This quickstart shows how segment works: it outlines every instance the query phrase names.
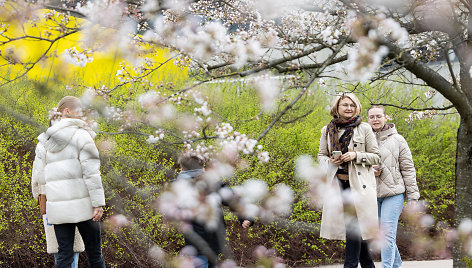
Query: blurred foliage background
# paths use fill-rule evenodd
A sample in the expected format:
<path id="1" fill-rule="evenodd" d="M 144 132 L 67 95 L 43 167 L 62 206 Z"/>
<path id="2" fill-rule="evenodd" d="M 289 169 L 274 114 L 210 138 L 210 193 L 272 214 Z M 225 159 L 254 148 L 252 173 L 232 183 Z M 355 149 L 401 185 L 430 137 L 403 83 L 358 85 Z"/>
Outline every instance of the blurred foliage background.
<path id="1" fill-rule="evenodd" d="M 263 224 L 258 222 L 248 230 L 243 230 L 230 212 L 225 213 L 229 248 L 225 256 L 234 258 L 239 265 L 247 265 L 253 261 L 252 253 L 257 244 L 275 249 L 288 265 L 293 266 L 326 264 L 343 260 L 343 242 L 320 239 L 316 228 L 296 229 L 299 223 L 320 223 L 322 212 L 309 206 L 309 202 L 304 197 L 306 187 L 293 177 L 294 161 L 298 155 L 307 154 L 316 158 L 322 126 L 329 122 L 330 86 L 314 86 L 284 122 L 276 125 L 260 142 L 272 157 L 268 163 L 262 163 L 254 156 L 244 157 L 245 164 L 240 166 L 235 177 L 228 182 L 232 186 L 250 178 L 264 179 L 270 186 L 283 182 L 294 188 L 296 196 L 292 214 L 282 223 Z M 154 202 L 164 184 L 173 179 L 178 171 L 175 163 L 181 146 L 164 141 L 154 144 L 146 143 L 146 136 L 129 134 L 108 134 L 117 132 L 118 124 L 99 119 L 100 131 L 96 140 L 102 159 L 101 171 L 107 199 L 107 205 L 104 219 L 103 250 L 108 267 L 149 267 L 157 265 L 148 257 L 148 249 L 155 244 L 171 254 L 177 254 L 183 245 L 183 238 L 174 224 L 165 221 L 154 209 Z M 31 80 L 23 79 L 0 88 L 0 199 L 0 267 L 52 267 L 54 257 L 46 253 L 46 243 L 38 205 L 31 195 L 30 181 L 36 138 L 47 126 L 48 112 L 65 95 L 81 96 L 85 88 L 75 86 L 71 88 L 61 83 L 39 84 Z M 454 114 L 437 115 L 430 119 L 406 121 L 410 112 L 387 107 L 387 112 L 409 144 L 413 154 L 421 196 L 428 204 L 428 211 L 437 221 L 430 231 L 438 233 L 452 224 L 454 200 L 454 165 L 458 116 Z M 203 90 L 213 110 L 227 121 L 232 122 L 236 130 L 255 139 L 272 120 L 271 114 L 259 114 L 261 108 L 255 91 L 250 84 L 228 83 L 206 85 Z M 406 88 L 389 89 L 387 85 L 379 85 L 359 94 L 364 108 L 363 117 L 371 101 L 394 102 L 407 102 L 411 94 L 420 94 L 422 89 Z M 124 87 L 112 92 L 109 102 L 123 109 L 132 104 L 136 97 L 148 89 L 135 87 Z M 416 253 L 407 246 L 414 237 L 406 235 L 399 235 L 399 243 L 403 259 L 432 257 L 431 252 Z M 132 223 L 123 229 L 115 230 L 110 222 L 111 215 L 124 214 Z M 148 126 L 134 126 L 131 131 L 152 134 Z M 402 219 L 400 229 L 407 233 L 409 228 Z M 86 266 L 85 254 L 81 254 L 80 267 Z M 281 101 L 292 93 L 287 89 L 281 96 Z M 173 92 L 173 88 L 162 87 L 163 91 Z M 177 107 L 183 112 L 189 107 Z"/>

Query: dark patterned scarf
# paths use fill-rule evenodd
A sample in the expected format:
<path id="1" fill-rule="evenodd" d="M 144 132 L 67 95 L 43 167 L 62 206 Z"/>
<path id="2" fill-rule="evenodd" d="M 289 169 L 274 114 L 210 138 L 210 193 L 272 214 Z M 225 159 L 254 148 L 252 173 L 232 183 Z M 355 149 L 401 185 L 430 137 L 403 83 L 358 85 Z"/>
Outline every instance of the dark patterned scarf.
<path id="1" fill-rule="evenodd" d="M 328 133 L 331 146 L 331 151 L 341 151 L 344 155 L 344 153 L 348 152 L 348 146 L 351 140 L 353 133 L 353 128 L 359 125 L 362 121 L 361 116 L 357 116 L 348 121 L 345 121 L 340 118 L 336 117 L 332 119 L 330 123 L 327 126 L 327 133 Z M 345 128 L 345 131 L 342 136 L 338 139 L 338 128 Z M 348 163 L 346 162 L 340 165 L 344 171 L 348 171 Z"/>

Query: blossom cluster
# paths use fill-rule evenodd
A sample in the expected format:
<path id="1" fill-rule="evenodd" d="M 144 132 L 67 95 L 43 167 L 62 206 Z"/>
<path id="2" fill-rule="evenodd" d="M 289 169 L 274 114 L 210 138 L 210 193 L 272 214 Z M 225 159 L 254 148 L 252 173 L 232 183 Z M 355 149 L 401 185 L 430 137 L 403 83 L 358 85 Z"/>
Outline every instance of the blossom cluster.
<path id="1" fill-rule="evenodd" d="M 120 108 L 112 106 L 106 106 L 103 111 L 104 115 L 104 116 L 108 121 L 112 121 L 114 122 L 123 120 L 122 110 Z"/>
<path id="2" fill-rule="evenodd" d="M 148 255 L 156 264 L 163 265 L 167 264 L 173 267 L 198 267 L 202 266 L 202 260 L 196 257 L 197 250 L 191 246 L 187 246 L 182 249 L 177 256 L 173 256 L 167 253 L 160 247 L 155 245 L 149 248 Z M 258 246 L 253 252 L 256 262 L 257 267 L 265 267 L 282 268 L 286 267 L 282 258 L 277 256 L 277 251 L 274 249 L 268 249 L 263 246 Z M 237 265 L 235 261 L 231 259 L 222 260 L 218 265 L 218 267 L 225 268 L 240 268 L 241 266 Z"/>
<path id="3" fill-rule="evenodd" d="M 218 162 L 213 162 L 209 168 L 199 177 L 191 179 L 178 179 L 170 184 L 164 192 L 160 195 L 158 208 L 160 212 L 168 218 L 174 220 L 188 221 L 193 220 L 205 225 L 210 229 L 216 229 L 221 215 L 221 211 L 220 207 L 222 203 L 229 204 L 230 208 L 239 215 L 241 215 L 248 219 L 259 218 L 264 221 L 271 221 L 277 216 L 284 216 L 290 213 L 293 200 L 293 191 L 285 184 L 277 184 L 271 192 L 266 182 L 259 180 L 253 179 L 245 181 L 242 185 L 235 186 L 231 189 L 227 187 L 221 187 L 223 178 L 233 176 L 234 168 L 230 165 Z"/>
<path id="4" fill-rule="evenodd" d="M 270 76 L 265 78 L 256 80 L 256 89 L 263 107 L 263 111 L 267 112 L 271 112 L 275 111 L 276 105 L 276 101 L 280 93 L 280 81 L 276 79 L 272 79 Z"/>
<path id="5" fill-rule="evenodd" d="M 137 100 L 140 105 L 141 103 L 142 108 L 151 108 L 157 104 L 161 99 L 161 97 L 159 93 L 153 90 L 150 90 L 145 93 L 140 95 L 139 96 Z"/>
<path id="6" fill-rule="evenodd" d="M 64 59 L 68 62 L 76 66 L 84 67 L 88 63 L 94 62 L 93 61 L 92 51 L 86 50 L 81 51 L 83 52 L 79 52 L 76 47 L 72 47 L 70 48 L 65 50 L 63 54 Z"/>
<path id="7" fill-rule="evenodd" d="M 87 1 L 85 5 L 82 5 L 79 3 L 76 9 L 81 13 L 87 17 L 92 24 L 99 24 L 97 25 L 113 28 L 119 26 L 123 13 L 124 8 L 120 1 L 116 0 L 108 1 L 110 0 L 98 0 L 96 1 Z"/>
<path id="8" fill-rule="evenodd" d="M 387 37 L 401 46 L 405 46 L 408 44 L 409 38 L 408 32 L 397 22 L 393 18 L 388 18 L 382 13 L 372 17 L 361 17 L 350 19 L 348 22 L 350 26 L 350 32 L 358 42 L 356 46 L 349 52 L 349 63 L 347 67 L 350 74 L 357 80 L 365 83 L 379 67 L 383 59 L 388 53 L 388 48 L 384 46 L 380 45 L 380 39 Z M 367 21 L 376 26 L 377 27 L 371 29 L 366 33 L 364 26 Z"/>
<path id="9" fill-rule="evenodd" d="M 308 198 L 314 206 L 321 208 L 325 197 L 333 194 L 333 190 L 330 184 L 328 183 L 324 169 L 321 168 L 315 165 L 314 160 L 309 156 L 304 155 L 297 158 L 295 162 L 295 177 L 299 180 L 308 184 L 309 187 Z"/>
<path id="10" fill-rule="evenodd" d="M 147 140 L 145 140 L 149 143 L 155 143 L 163 139 L 165 135 L 165 134 L 164 130 L 160 129 L 155 132 L 155 135 L 149 135 Z"/>
<path id="11" fill-rule="evenodd" d="M 48 111 L 49 115 L 48 117 L 50 121 L 54 121 L 60 119 L 60 118 L 62 115 L 62 113 L 58 111 L 56 107 L 52 108 L 49 112 Z"/>
<path id="12" fill-rule="evenodd" d="M 414 111 L 407 116 L 409 117 L 404 120 L 407 121 L 409 123 L 413 122 L 414 120 L 431 119 L 438 113 L 437 110 L 428 110 L 424 111 Z"/>
<path id="13" fill-rule="evenodd" d="M 291 212 L 291 208 L 293 201 L 293 189 L 282 183 L 274 186 L 273 192 L 269 191 L 268 185 L 264 181 L 252 179 L 251 180 L 247 180 L 241 185 L 233 187 L 234 191 L 239 199 L 240 203 L 238 204 L 239 212 L 247 218 L 253 218 L 258 217 L 262 220 L 268 222 L 272 221 L 275 216 L 285 216 Z"/>
<path id="14" fill-rule="evenodd" d="M 376 41 L 368 37 L 361 37 L 358 41 L 358 46 L 350 50 L 348 59 L 349 61 L 347 68 L 350 74 L 357 80 L 361 82 L 365 82 L 371 77 L 374 72 L 376 72 L 381 63 L 383 58 L 387 55 L 388 51 L 387 47 L 383 46 L 379 46 Z"/>

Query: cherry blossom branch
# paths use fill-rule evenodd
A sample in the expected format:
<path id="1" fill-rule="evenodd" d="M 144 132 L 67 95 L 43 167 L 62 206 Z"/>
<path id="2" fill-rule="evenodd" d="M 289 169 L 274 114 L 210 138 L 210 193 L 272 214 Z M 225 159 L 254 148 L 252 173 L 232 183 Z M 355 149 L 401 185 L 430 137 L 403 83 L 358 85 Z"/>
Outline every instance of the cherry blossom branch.
<path id="1" fill-rule="evenodd" d="M 181 54 L 176 54 L 157 66 L 151 69 L 146 73 L 140 76 L 136 77 L 134 77 L 130 80 L 119 84 L 114 86 L 114 87 L 107 91 L 107 93 L 110 93 L 122 86 L 135 82 L 140 79 L 144 78 L 148 76 L 161 67 L 166 64 L 180 55 Z"/>
<path id="2" fill-rule="evenodd" d="M 177 142 L 168 142 L 161 140 L 159 141 L 166 143 L 170 145 L 176 145 L 188 143 L 193 143 L 204 140 L 209 140 L 216 139 L 219 137 L 217 136 L 206 136 L 204 133 L 204 136 L 199 138 L 191 139 L 185 139 L 180 137 L 174 133 L 173 133 L 169 131 L 165 130 L 163 131 L 180 140 L 182 141 Z M 147 137 L 151 135 L 151 134 L 135 131 L 128 131 L 112 132 L 98 131 L 99 134 L 108 135 L 130 135 L 147 136 Z"/>
<path id="3" fill-rule="evenodd" d="M 405 53 L 396 45 L 389 41 L 385 40 L 381 40 L 381 44 L 386 46 L 389 48 L 389 52 L 398 63 L 403 66 L 412 73 L 418 78 L 422 80 L 429 86 L 435 89 L 452 102 L 457 108 L 460 113 L 462 110 L 466 111 L 470 105 L 466 97 L 465 99 L 462 93 L 441 75 L 430 68 L 423 63 L 419 62 L 413 57 L 409 53 Z M 472 127 L 472 120 L 470 124 Z"/>
<path id="4" fill-rule="evenodd" d="M 307 64 L 296 67 L 280 68 L 282 67 L 277 68 L 278 72 L 281 73 L 291 72 L 299 70 L 303 70 L 314 69 L 320 68 L 323 64 L 324 63 L 316 63 L 314 64 Z M 348 59 L 348 55 L 343 55 L 345 56 L 342 56 L 332 60 L 332 64 L 334 64 L 342 62 L 347 60 Z"/>
<path id="5" fill-rule="evenodd" d="M 323 64 L 315 73 L 312 77 L 295 98 L 286 106 L 282 112 L 280 112 L 266 128 L 258 137 L 256 140 L 259 141 L 263 138 L 282 117 L 301 99 L 301 97 L 305 95 L 305 93 L 311 84 L 318 78 L 320 73 L 322 73 L 327 66 L 331 65 L 331 62 L 333 59 L 340 51 L 344 46 L 344 44 L 348 40 L 344 39 L 334 52 L 327 58 Z"/>
<path id="6" fill-rule="evenodd" d="M 82 13 L 74 9 L 67 8 L 53 5 L 50 3 L 46 4 L 43 6 L 48 9 L 58 11 L 60 12 L 69 14 L 75 17 L 82 18 L 86 18 L 86 16 Z"/>
<path id="7" fill-rule="evenodd" d="M 282 63 L 288 62 L 297 59 L 307 56 L 313 53 L 321 50 L 327 47 L 323 46 L 325 45 L 320 45 L 305 51 L 301 53 L 288 57 L 284 57 L 273 61 L 261 67 L 256 68 L 239 73 L 240 76 L 243 77 L 268 69 L 272 68 Z"/>

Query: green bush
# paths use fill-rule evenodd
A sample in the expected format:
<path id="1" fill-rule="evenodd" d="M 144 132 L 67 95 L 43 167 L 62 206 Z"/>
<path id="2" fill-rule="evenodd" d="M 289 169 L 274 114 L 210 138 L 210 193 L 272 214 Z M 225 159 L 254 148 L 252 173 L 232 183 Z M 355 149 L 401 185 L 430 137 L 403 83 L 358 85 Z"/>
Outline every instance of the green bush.
<path id="1" fill-rule="evenodd" d="M 319 88 L 314 88 L 314 93 L 306 96 L 282 119 L 285 123 L 276 124 L 260 142 L 272 157 L 268 163 L 261 163 L 256 156 L 243 156 L 248 165 L 243 164 L 229 184 L 239 184 L 249 178 L 264 179 L 271 187 L 278 183 L 285 183 L 295 190 L 295 201 L 292 213 L 285 223 L 276 222 L 265 225 L 258 222 L 248 230 L 243 230 L 231 213 L 225 214 L 229 244 L 238 263 L 247 264 L 253 261 L 252 252 L 258 244 L 275 249 L 291 266 L 314 265 L 341 261 L 344 242 L 319 239 L 317 227 L 321 220 L 321 212 L 309 206 L 309 202 L 303 197 L 306 187 L 294 178 L 294 161 L 298 155 L 307 154 L 316 158 L 322 127 L 330 121 L 326 94 Z M 154 265 L 146 254 L 150 246 L 158 245 L 171 254 L 176 254 L 183 245 L 183 239 L 174 225 L 166 221 L 153 209 L 153 202 L 158 197 L 164 183 L 175 177 L 177 171 L 175 163 L 180 147 L 161 142 L 150 146 L 142 135 L 114 135 L 103 133 L 96 140 L 101 153 L 101 171 L 107 199 L 103 240 L 105 259 L 110 267 L 148 267 Z M 28 267 L 41 266 L 52 266 L 53 258 L 46 254 L 44 235 L 37 205 L 30 192 L 30 175 L 37 135 L 46 129 L 48 110 L 56 104 L 62 96 L 69 94 L 80 95 L 79 91 L 64 91 L 61 85 L 53 85 L 48 91 L 41 93 L 27 80 L 0 89 L 0 133 L 1 151 L 0 188 L 2 192 L 0 207 L 0 242 L 0 255 L 0 266 L 7 265 Z M 422 199 L 428 201 L 431 213 L 436 220 L 451 223 L 454 200 L 454 169 L 457 121 L 455 116 L 438 117 L 406 123 L 408 112 L 388 109 L 399 131 L 408 141 L 414 157 Z M 274 114 L 260 114 L 260 108 L 255 100 L 255 91 L 248 86 L 239 87 L 229 84 L 208 86 L 205 90 L 213 110 L 225 121 L 232 122 L 236 130 L 255 139 L 274 118 Z M 404 88 L 385 95 L 386 89 L 371 90 L 364 93 L 361 99 L 365 108 L 380 95 L 389 97 L 385 101 L 401 101 L 408 98 Z M 111 94 L 111 102 L 121 108 L 135 107 L 124 100 L 135 97 L 145 89 L 135 87 L 131 93 L 125 87 Z M 117 233 L 106 222 L 114 214 L 124 214 L 132 223 Z M 118 125 L 99 121 L 102 131 L 116 132 Z M 153 129 L 146 127 L 132 127 L 134 131 L 152 133 Z M 279 102 L 285 104 L 292 93 L 288 90 Z M 178 110 L 191 112 L 193 108 L 185 105 Z M 308 224 L 308 229 L 296 229 L 300 223 Z M 291 122 L 300 115 L 306 116 Z M 259 120 L 250 120 L 258 115 Z"/>

